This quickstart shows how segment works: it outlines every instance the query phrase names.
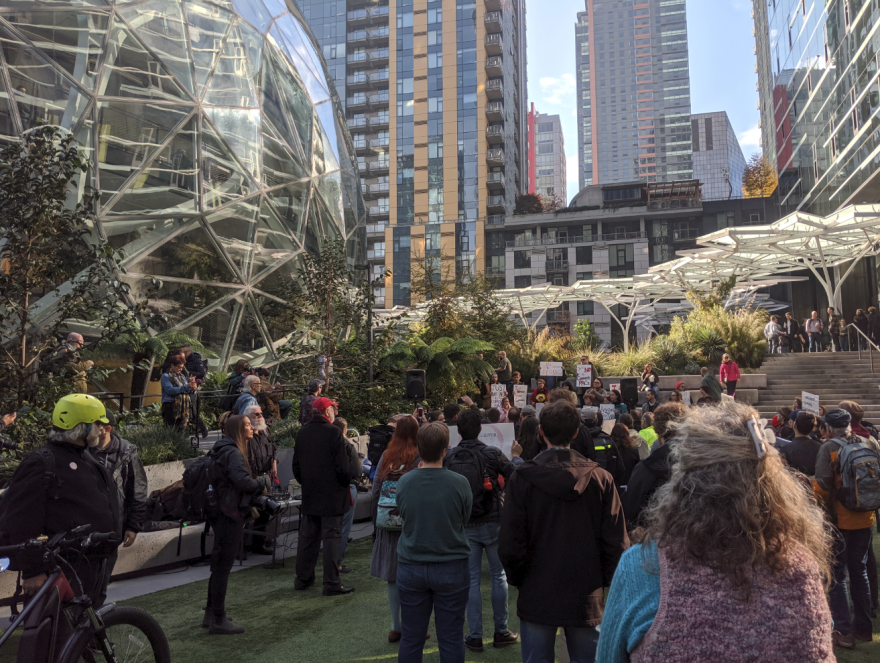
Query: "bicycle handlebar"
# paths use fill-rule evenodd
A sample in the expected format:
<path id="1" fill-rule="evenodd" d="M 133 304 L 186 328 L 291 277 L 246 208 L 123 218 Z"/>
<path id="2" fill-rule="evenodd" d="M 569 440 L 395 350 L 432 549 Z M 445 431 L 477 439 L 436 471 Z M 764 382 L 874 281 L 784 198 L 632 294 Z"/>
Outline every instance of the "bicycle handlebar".
<path id="1" fill-rule="evenodd" d="M 42 550 L 51 550 L 55 551 L 63 549 L 84 548 L 89 548 L 101 543 L 113 541 L 118 541 L 118 536 L 115 532 L 103 533 L 89 533 L 91 525 L 84 525 L 67 532 L 57 534 L 50 539 L 44 538 L 33 539 L 19 544 L 0 547 L 0 557 L 5 557 L 23 552 Z"/>

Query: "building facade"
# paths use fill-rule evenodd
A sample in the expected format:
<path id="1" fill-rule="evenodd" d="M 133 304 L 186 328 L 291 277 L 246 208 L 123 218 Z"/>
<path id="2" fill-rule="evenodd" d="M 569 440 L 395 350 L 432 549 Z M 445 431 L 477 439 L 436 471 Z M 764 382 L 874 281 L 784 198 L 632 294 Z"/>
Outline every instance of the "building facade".
<path id="1" fill-rule="evenodd" d="M 565 147 L 560 115 L 540 114 L 532 103 L 528 121 L 529 140 L 528 145 L 529 193 L 556 200 L 564 207 L 568 204 Z"/>
<path id="2" fill-rule="evenodd" d="M 77 179 L 80 197 L 86 184 L 102 192 L 96 204 L 95 231 L 115 249 L 124 252 L 122 279 L 130 286 L 133 300 L 140 301 L 158 278 L 164 287 L 148 300 L 151 310 L 165 314 L 168 328 L 183 330 L 211 351 L 211 368 L 222 368 L 241 358 L 256 366 L 278 362 L 277 350 L 293 331 L 283 321 L 284 295 L 301 268 L 304 251 L 319 254 L 330 240 L 344 241 L 350 267 L 364 262 L 366 212 L 357 179 L 354 147 L 346 129 L 343 109 L 313 38 L 298 13 L 277 0 L 257 5 L 247 0 L 233 0 L 222 7 L 199 0 L 94 6 L 63 0 L 52 4 L 52 10 L 0 7 L 0 32 L 3 42 L 0 75 L 0 142 L 17 142 L 21 134 L 45 122 L 74 133 L 94 167 Z M 56 292 L 47 294 L 39 308 L 49 312 Z"/>
<path id="3" fill-rule="evenodd" d="M 693 175 L 689 70 L 685 0 L 586 0 L 586 11 L 579 13 L 576 28 L 578 146 L 580 186 L 636 181 L 661 182 L 691 179 Z"/>
<path id="4" fill-rule="evenodd" d="M 735 132 L 725 111 L 709 113 L 695 114 L 691 116 L 691 131 L 692 135 L 694 178 L 701 182 L 703 198 L 708 199 L 741 197 L 742 193 L 742 179 L 746 163 Z"/>
<path id="5" fill-rule="evenodd" d="M 880 137 L 877 114 L 880 103 L 877 80 L 877 33 L 880 22 L 880 6 L 860 0 L 838 0 L 831 2 L 816 0 L 754 0 L 755 42 L 760 100 L 762 143 L 765 154 L 778 169 L 780 184 L 780 202 L 785 212 L 800 209 L 823 216 L 849 204 L 876 202 L 880 199 Z"/>
<path id="6" fill-rule="evenodd" d="M 413 304 L 412 281 L 426 273 L 448 280 L 485 269 L 484 228 L 489 219 L 512 213 L 516 195 L 527 188 L 525 26 L 525 0 L 378 0 L 296 0 L 317 36 L 345 103 L 347 124 L 352 133 L 367 209 L 368 261 L 374 274 L 390 270 L 383 292 L 377 293 L 377 306 Z"/>

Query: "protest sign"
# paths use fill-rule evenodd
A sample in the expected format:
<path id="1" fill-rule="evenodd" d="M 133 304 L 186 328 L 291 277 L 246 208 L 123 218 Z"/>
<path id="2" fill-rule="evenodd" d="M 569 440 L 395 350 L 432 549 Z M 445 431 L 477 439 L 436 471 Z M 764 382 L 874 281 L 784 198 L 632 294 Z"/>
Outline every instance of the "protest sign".
<path id="1" fill-rule="evenodd" d="M 577 365 L 577 387 L 581 387 L 590 388 L 592 380 L 591 378 L 592 366 L 588 364 L 584 365 Z"/>
<path id="2" fill-rule="evenodd" d="M 602 430 L 605 434 L 610 435 L 613 429 L 616 424 L 615 420 L 613 418 L 603 422 L 602 426 Z"/>
<path id="3" fill-rule="evenodd" d="M 563 366 L 562 362 L 540 362 L 540 375 L 545 376 L 562 376 L 563 372 Z"/>
<path id="4" fill-rule="evenodd" d="M 620 391 L 620 383 L 611 383 L 609 387 L 609 391 L 614 391 L 612 390 Z"/>
<path id="5" fill-rule="evenodd" d="M 514 425 L 510 423 L 505 423 L 501 424 L 483 424 L 481 432 L 478 439 L 486 445 L 498 448 L 509 458 L 511 457 L 512 445 L 515 439 Z M 449 426 L 450 444 L 451 448 L 457 446 L 461 440 L 461 436 L 458 432 L 456 424 Z"/>
<path id="6" fill-rule="evenodd" d="M 538 402 L 540 403 L 536 403 L 535 407 L 536 411 L 536 416 L 540 421 L 540 414 L 546 403 L 542 403 Z"/>
<path id="7" fill-rule="evenodd" d="M 805 391 L 802 391 L 802 403 L 803 409 L 810 413 L 817 415 L 820 415 L 819 404 L 819 396 Z"/>
<path id="8" fill-rule="evenodd" d="M 616 420 L 616 410 L 612 404 L 601 404 L 599 408 L 602 415 L 603 421 L 612 420 Z"/>
<path id="9" fill-rule="evenodd" d="M 495 408 L 500 408 L 502 400 L 507 396 L 507 390 L 505 385 L 501 384 L 491 384 L 491 406 Z"/>
<path id="10" fill-rule="evenodd" d="M 526 407 L 528 399 L 527 385 L 513 385 L 513 393 L 514 401 L 513 405 L 518 408 Z"/>
<path id="11" fill-rule="evenodd" d="M 689 406 L 693 405 L 692 404 L 691 399 L 691 395 L 689 391 L 683 391 L 682 394 L 682 398 L 684 405 Z"/>

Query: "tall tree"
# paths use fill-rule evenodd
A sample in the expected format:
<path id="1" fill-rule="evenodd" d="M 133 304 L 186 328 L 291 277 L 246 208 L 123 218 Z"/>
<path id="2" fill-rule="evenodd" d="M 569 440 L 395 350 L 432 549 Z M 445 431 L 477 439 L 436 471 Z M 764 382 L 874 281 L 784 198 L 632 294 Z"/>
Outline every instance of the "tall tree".
<path id="1" fill-rule="evenodd" d="M 778 179 L 776 171 L 766 157 L 760 153 L 755 153 L 750 158 L 743 175 L 742 183 L 743 195 L 747 198 L 761 198 L 770 196 L 778 185 Z"/>
<path id="2" fill-rule="evenodd" d="M 0 326 L 0 384 L 4 385 L 0 399 L 6 407 L 20 408 L 24 403 L 43 408 L 72 387 L 71 350 L 58 345 L 72 321 L 87 323 L 89 329 L 87 349 L 106 339 L 112 340 L 135 323 L 146 302 L 132 303 L 129 286 L 119 278 L 121 255 L 93 232 L 96 191 L 84 186 L 84 194 L 72 208 L 64 206 L 71 187 L 76 188 L 76 177 L 84 177 L 91 165 L 71 134 L 64 134 L 57 127 L 42 126 L 24 135 L 23 142 L 9 145 L 0 152 Z"/>
<path id="3" fill-rule="evenodd" d="M 521 194 L 516 196 L 515 201 L 515 207 L 514 214 L 539 214 L 544 212 L 544 206 L 541 197 L 535 194 Z"/>

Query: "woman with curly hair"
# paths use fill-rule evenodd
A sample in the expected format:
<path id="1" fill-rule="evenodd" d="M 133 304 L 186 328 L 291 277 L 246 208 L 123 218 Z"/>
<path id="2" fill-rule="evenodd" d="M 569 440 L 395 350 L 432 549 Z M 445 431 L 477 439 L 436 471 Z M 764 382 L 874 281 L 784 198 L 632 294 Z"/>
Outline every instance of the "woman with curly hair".
<path id="1" fill-rule="evenodd" d="M 728 402 L 715 408 L 693 408 L 673 429 L 670 481 L 658 490 L 642 517 L 646 527 L 642 540 L 624 553 L 613 578 L 602 624 L 597 659 L 606 663 L 627 661 L 677 663 L 696 661 L 829 663 L 836 660 L 833 652 L 831 618 L 824 590 L 830 578 L 831 539 L 822 512 L 807 487 L 795 478 L 773 447 L 772 433 L 764 431 L 751 407 Z"/>

